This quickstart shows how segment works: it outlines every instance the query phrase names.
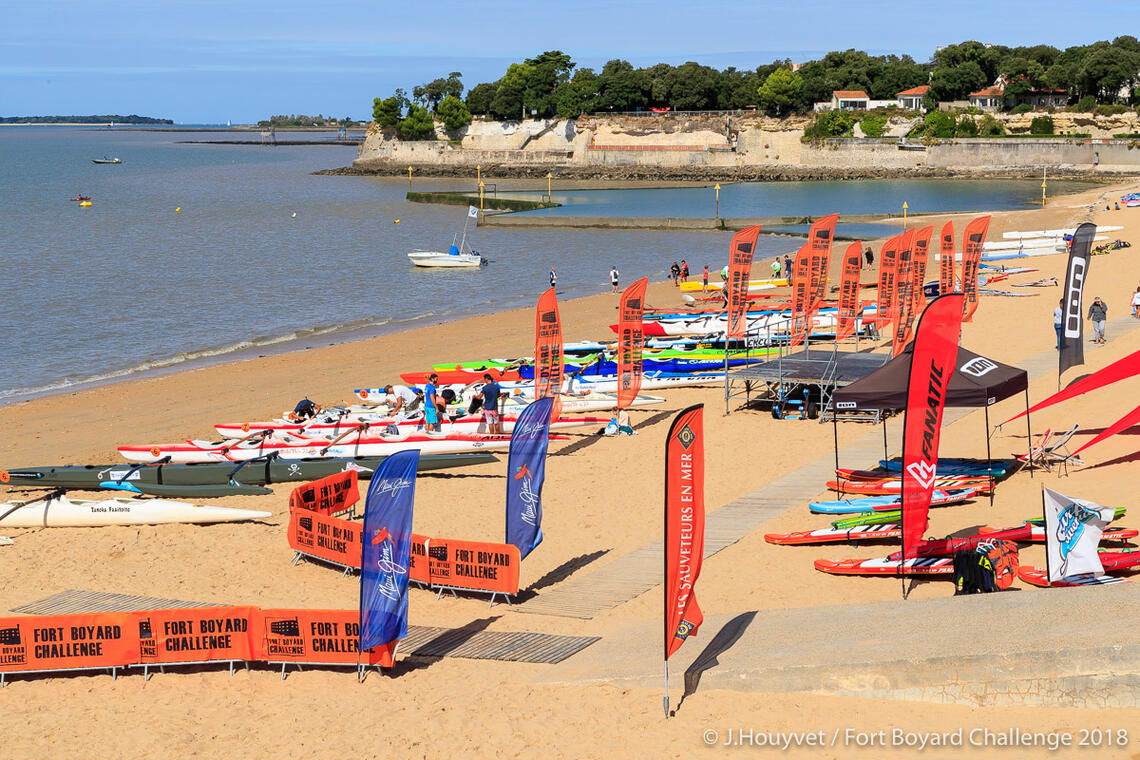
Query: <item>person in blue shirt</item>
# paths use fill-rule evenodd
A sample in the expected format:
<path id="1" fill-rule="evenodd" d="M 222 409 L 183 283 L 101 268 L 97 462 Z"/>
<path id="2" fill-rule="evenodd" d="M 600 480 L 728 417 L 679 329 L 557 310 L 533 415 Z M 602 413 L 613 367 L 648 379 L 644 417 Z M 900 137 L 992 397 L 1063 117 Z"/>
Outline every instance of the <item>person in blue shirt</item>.
<path id="1" fill-rule="evenodd" d="M 303 398 L 295 407 L 292 413 L 288 414 L 288 418 L 293 421 L 303 421 L 312 419 L 321 411 L 321 407 L 307 398 Z"/>
<path id="2" fill-rule="evenodd" d="M 489 373 L 484 373 L 483 378 L 485 382 L 481 390 L 483 401 L 483 417 L 486 423 L 488 434 L 503 434 L 502 425 L 499 410 L 499 400 L 501 393 L 501 387 L 495 382 Z"/>
<path id="3" fill-rule="evenodd" d="M 432 373 L 429 377 L 428 382 L 425 386 L 424 390 L 426 402 L 425 405 L 425 430 L 429 432 L 440 432 L 440 427 L 439 416 L 440 400 L 437 394 L 437 389 L 435 384 L 438 380 L 438 374 Z"/>

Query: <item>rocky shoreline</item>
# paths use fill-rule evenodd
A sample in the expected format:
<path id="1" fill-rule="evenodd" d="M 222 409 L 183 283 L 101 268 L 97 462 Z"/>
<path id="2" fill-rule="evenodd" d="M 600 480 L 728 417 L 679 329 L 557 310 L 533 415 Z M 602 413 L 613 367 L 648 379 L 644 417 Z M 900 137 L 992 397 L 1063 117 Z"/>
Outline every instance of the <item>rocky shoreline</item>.
<path id="1" fill-rule="evenodd" d="M 583 167 L 540 165 L 485 164 L 480 168 L 484 177 L 516 179 L 545 179 L 548 172 L 559 179 L 623 181 L 680 182 L 727 182 L 937 178 L 998 179 L 1032 179 L 1041 177 L 1040 168 L 982 168 L 970 170 L 933 167 L 891 168 L 863 167 L 799 167 L 777 166 L 714 167 L 587 166 Z M 319 170 L 312 174 L 340 176 L 407 176 L 409 164 L 375 160 L 366 164 Z M 1086 180 L 1092 182 L 1115 181 L 1135 173 L 1109 173 L 1102 169 L 1096 171 L 1086 168 L 1050 168 L 1049 179 Z M 411 164 L 413 175 L 420 177 L 472 177 L 471 167 L 459 165 Z"/>

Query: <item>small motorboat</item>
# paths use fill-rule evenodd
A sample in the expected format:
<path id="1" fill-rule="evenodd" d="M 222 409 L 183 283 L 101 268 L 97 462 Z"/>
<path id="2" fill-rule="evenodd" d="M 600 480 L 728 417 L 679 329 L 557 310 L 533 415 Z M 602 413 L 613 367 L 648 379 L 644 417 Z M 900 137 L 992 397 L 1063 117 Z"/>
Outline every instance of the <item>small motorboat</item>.
<path id="1" fill-rule="evenodd" d="M 67 200 L 75 202 L 90 201 L 92 196 L 87 196 L 77 195 L 78 196 Z"/>
<path id="2" fill-rule="evenodd" d="M 412 263 L 420 267 L 479 267 L 487 265 L 487 260 L 476 251 L 466 246 L 467 223 L 473 218 L 477 219 L 479 212 L 474 206 L 470 206 L 464 226 L 462 238 L 458 245 L 453 241 L 446 253 L 435 251 L 414 251 L 407 254 Z"/>
<path id="3" fill-rule="evenodd" d="M 117 157 L 112 158 L 104 157 L 100 159 L 92 159 L 93 163 L 98 164 L 119 164 L 123 163 L 121 159 Z"/>

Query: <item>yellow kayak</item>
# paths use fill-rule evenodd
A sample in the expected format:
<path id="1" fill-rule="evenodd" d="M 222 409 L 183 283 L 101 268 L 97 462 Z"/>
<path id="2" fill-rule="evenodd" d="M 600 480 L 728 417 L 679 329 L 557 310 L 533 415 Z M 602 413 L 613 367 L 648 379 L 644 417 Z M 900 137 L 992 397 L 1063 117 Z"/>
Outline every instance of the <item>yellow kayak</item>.
<path id="1" fill-rule="evenodd" d="M 779 287 L 784 287 L 788 286 L 788 280 L 781 278 L 776 279 L 758 280 L 751 280 L 749 283 L 749 290 L 761 290 Z M 685 282 L 680 284 L 680 289 L 685 292 L 699 291 L 718 291 L 722 289 L 722 283 L 718 282 L 714 283 L 710 282 L 706 288 L 699 280 L 695 281 Z"/>

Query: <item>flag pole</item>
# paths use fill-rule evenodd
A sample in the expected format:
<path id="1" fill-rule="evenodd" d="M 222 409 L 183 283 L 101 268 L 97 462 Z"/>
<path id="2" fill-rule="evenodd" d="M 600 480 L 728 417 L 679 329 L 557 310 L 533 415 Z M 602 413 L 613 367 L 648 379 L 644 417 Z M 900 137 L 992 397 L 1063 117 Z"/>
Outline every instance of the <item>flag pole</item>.
<path id="1" fill-rule="evenodd" d="M 670 718 L 668 684 L 668 662 L 666 658 L 664 661 L 664 695 L 663 700 L 665 719 Z"/>
<path id="2" fill-rule="evenodd" d="M 665 469 L 664 520 L 663 551 L 662 549 L 663 567 L 663 634 L 664 690 L 663 703 L 665 720 L 669 719 L 669 695 L 668 672 L 669 642 L 669 526 L 669 483 L 668 478 L 669 452 L 667 439 L 666 444 Z M 728 334 L 726 330 L 726 352 L 729 341 Z M 672 435 L 672 425 L 668 434 Z"/>

